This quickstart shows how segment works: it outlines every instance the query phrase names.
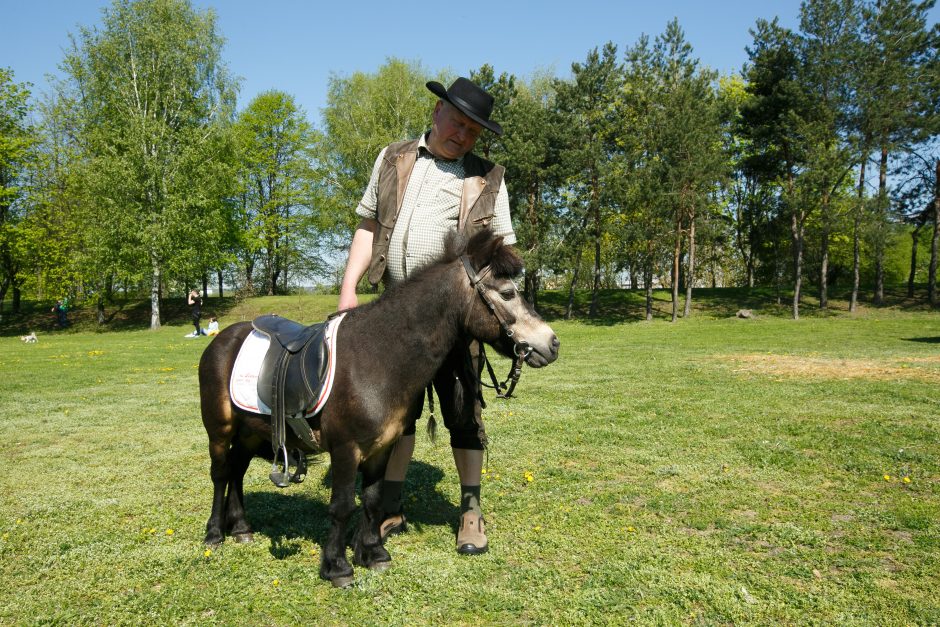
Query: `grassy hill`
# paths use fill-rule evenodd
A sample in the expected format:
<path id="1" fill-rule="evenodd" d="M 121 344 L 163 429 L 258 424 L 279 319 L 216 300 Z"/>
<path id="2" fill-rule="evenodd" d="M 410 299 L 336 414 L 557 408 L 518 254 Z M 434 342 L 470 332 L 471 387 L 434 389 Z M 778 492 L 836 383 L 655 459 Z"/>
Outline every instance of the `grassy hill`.
<path id="1" fill-rule="evenodd" d="M 265 313 L 274 313 L 303 322 L 312 323 L 323 319 L 335 310 L 338 296 L 302 293 L 285 296 L 265 296 L 242 299 L 231 297 L 205 299 L 203 309 L 204 327 L 210 315 L 217 314 L 223 325 L 242 320 L 248 320 Z M 781 294 L 780 301 L 772 288 L 699 288 L 693 294 L 693 317 L 723 318 L 733 317 L 739 309 L 748 309 L 758 316 L 791 318 L 791 294 Z M 94 331 L 101 332 L 147 329 L 150 323 L 150 301 L 145 299 L 117 299 L 105 307 L 105 325 L 98 325 L 94 304 L 81 304 L 68 313 L 71 327 L 66 332 Z M 576 292 L 573 310 L 575 319 L 594 324 L 612 324 L 645 320 L 645 293 L 641 290 L 602 290 L 599 295 L 599 314 L 595 320 L 588 319 L 591 291 L 581 290 Z M 22 335 L 30 331 L 43 332 L 57 331 L 51 303 L 26 301 L 18 315 L 5 311 L 0 322 L 0 336 Z M 828 310 L 820 312 L 815 294 L 805 294 L 801 308 L 801 317 L 839 316 L 848 314 L 848 293 L 836 293 L 831 296 Z M 882 310 L 911 311 L 928 310 L 924 289 L 918 289 L 915 298 L 907 298 L 905 286 L 897 286 L 886 291 L 886 303 Z M 568 292 L 555 290 L 539 294 L 539 311 L 547 321 L 563 319 L 567 310 Z M 161 306 L 162 324 L 171 325 L 189 325 L 189 309 L 183 297 L 163 299 Z M 657 289 L 654 293 L 654 320 L 671 320 L 671 292 Z M 859 311 L 871 310 L 871 294 L 862 292 Z M 374 298 L 374 294 L 361 294 L 361 303 Z M 680 314 L 684 302 L 680 299 Z"/>

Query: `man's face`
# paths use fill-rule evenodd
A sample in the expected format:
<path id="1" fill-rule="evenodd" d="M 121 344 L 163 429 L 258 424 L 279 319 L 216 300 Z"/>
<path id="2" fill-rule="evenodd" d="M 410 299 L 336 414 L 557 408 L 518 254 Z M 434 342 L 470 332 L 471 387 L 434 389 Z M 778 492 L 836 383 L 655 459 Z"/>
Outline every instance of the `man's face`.
<path id="1" fill-rule="evenodd" d="M 441 158 L 452 160 L 457 159 L 471 151 L 483 129 L 482 126 L 445 101 L 438 101 L 432 117 L 433 123 L 431 134 L 428 142 L 431 152 Z"/>

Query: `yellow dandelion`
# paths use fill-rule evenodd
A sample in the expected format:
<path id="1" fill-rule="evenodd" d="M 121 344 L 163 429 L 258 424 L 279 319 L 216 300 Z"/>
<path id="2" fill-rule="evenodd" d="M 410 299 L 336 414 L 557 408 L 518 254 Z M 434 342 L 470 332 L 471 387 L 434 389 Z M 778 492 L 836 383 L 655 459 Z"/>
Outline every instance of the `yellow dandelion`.
<path id="1" fill-rule="evenodd" d="M 212 555 L 212 550 L 208 548 L 204 551 L 204 557 L 208 558 L 209 557 Z"/>
<path id="2" fill-rule="evenodd" d="M 536 531 L 541 531 L 542 528 L 541 525 L 537 525 L 532 528 Z"/>
<path id="3" fill-rule="evenodd" d="M 23 520 L 20 518 L 21 519 L 17 519 L 16 522 L 17 525 L 23 524 Z"/>
<path id="4" fill-rule="evenodd" d="M 634 527 L 633 526 L 629 526 L 625 528 L 627 532 L 632 533 L 636 531 Z"/>
<path id="5" fill-rule="evenodd" d="M 903 478 L 903 482 L 906 484 L 910 483 L 911 481 L 910 477 L 906 476 Z"/>
<path id="6" fill-rule="evenodd" d="M 891 480 L 891 476 L 889 474 L 885 474 L 883 477 L 883 478 L 885 481 L 889 481 Z"/>
<path id="7" fill-rule="evenodd" d="M 166 535 L 168 536 L 172 536 L 174 534 L 174 530 L 170 528 L 169 527 L 166 531 Z"/>
<path id="8" fill-rule="evenodd" d="M 153 534 L 156 532 L 156 528 L 149 528 L 151 529 L 147 530 L 148 533 Z"/>
<path id="9" fill-rule="evenodd" d="M 523 474 L 524 478 L 527 482 L 531 482 L 535 479 L 532 473 L 528 471 L 527 471 Z"/>
<path id="10" fill-rule="evenodd" d="M 485 475 L 487 474 L 487 470 L 488 469 L 484 468 L 482 469 L 481 470 L 481 475 Z"/>
<path id="11" fill-rule="evenodd" d="M 280 585 L 280 583 L 279 579 L 274 579 L 272 583 L 272 585 L 276 587 Z"/>

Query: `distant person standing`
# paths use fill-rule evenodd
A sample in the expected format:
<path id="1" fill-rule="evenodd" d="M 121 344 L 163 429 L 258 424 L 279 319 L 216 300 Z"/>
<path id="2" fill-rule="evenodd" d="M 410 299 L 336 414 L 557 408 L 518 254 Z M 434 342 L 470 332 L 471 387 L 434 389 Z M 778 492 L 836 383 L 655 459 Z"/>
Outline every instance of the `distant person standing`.
<path id="1" fill-rule="evenodd" d="M 67 313 L 68 309 L 67 303 L 61 300 L 57 300 L 55 305 L 51 311 L 56 314 L 57 324 L 60 329 L 65 329 L 68 325 Z"/>
<path id="2" fill-rule="evenodd" d="M 189 292 L 187 302 L 191 309 L 191 317 L 195 328 L 194 332 L 185 337 L 196 337 L 204 334 L 200 326 L 202 299 L 199 290 L 194 289 Z"/>

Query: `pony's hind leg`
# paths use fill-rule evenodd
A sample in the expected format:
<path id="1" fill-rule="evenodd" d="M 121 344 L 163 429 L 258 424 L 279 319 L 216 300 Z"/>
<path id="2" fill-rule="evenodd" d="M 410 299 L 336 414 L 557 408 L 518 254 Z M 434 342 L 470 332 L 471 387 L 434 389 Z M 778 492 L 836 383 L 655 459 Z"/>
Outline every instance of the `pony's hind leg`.
<path id="1" fill-rule="evenodd" d="M 222 529 L 223 523 L 223 510 L 225 506 L 225 494 L 227 483 L 226 479 L 213 479 L 213 501 L 211 513 L 206 525 L 206 535 L 204 539 L 204 543 L 209 546 L 217 546 L 224 542 L 224 533 Z"/>
<path id="2" fill-rule="evenodd" d="M 226 530 L 236 542 L 245 543 L 253 541 L 253 532 L 245 516 L 243 483 L 245 475 L 250 464 L 253 454 L 236 441 L 229 452 L 228 459 L 228 490 L 226 499 L 225 518 Z"/>
<path id="3" fill-rule="evenodd" d="M 354 546 L 354 564 L 365 566 L 376 571 L 382 571 L 388 568 L 391 562 L 391 557 L 382 544 L 379 529 L 382 520 L 381 493 L 382 479 L 384 478 L 387 455 L 379 464 L 371 460 L 362 466 L 362 493 L 363 515 Z"/>

